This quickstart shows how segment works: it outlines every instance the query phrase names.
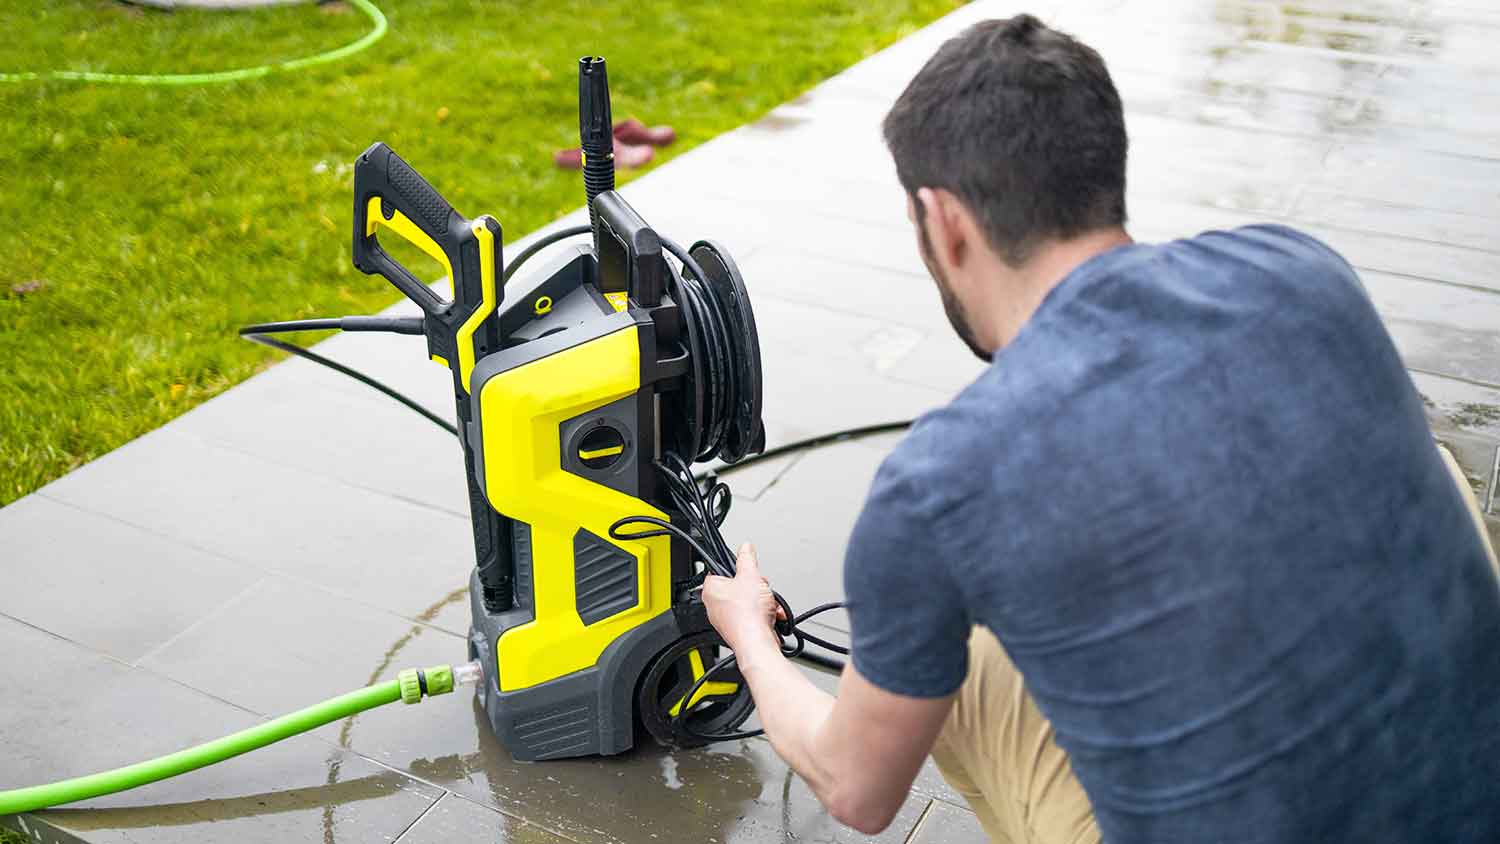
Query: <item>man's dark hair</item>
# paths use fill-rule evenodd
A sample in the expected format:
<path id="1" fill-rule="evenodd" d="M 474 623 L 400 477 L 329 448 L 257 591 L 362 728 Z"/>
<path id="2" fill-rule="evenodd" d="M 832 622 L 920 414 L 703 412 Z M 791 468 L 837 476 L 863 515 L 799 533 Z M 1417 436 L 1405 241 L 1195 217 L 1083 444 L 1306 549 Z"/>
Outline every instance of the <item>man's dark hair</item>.
<path id="1" fill-rule="evenodd" d="M 1125 223 L 1125 172 L 1127 145 L 1121 101 L 1102 59 L 1095 50 L 1023 13 L 1010 19 L 981 22 L 944 44 L 917 74 L 884 119 L 883 130 L 902 184 L 913 197 L 920 187 L 949 189 L 976 215 L 992 247 L 1013 267 L 1025 262 L 1040 242 Z"/>

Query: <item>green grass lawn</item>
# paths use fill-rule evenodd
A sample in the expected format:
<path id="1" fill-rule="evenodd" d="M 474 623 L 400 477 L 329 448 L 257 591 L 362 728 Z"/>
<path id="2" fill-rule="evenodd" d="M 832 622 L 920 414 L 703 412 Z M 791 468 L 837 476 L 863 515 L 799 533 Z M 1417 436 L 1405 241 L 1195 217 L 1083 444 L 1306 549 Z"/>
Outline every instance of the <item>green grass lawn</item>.
<path id="1" fill-rule="evenodd" d="M 553 149 L 577 144 L 576 59 L 590 52 L 608 57 L 615 115 L 675 125 L 680 139 L 659 162 L 751 119 L 960 4 L 957 0 L 777 0 L 732 5 L 688 0 L 648 3 L 444 0 L 375 0 L 390 20 L 390 33 L 371 48 L 335 64 L 243 82 L 184 88 L 58 82 L 0 83 L 0 446 L 0 506 L 148 430 L 267 366 L 275 353 L 236 339 L 233 329 L 249 321 L 377 311 L 397 298 L 389 284 L 354 271 L 349 256 L 353 158 L 374 140 L 387 141 L 466 214 L 493 213 L 512 239 L 581 205 L 581 179 L 550 165 Z M 353 41 L 369 28 L 368 18 L 343 3 L 234 12 L 153 11 L 104 0 L 53 0 L 40 4 L 0 0 L 0 73 L 57 69 L 150 73 L 213 71 L 297 58 Z"/>
<path id="2" fill-rule="evenodd" d="M 27 844 L 27 839 L 16 833 L 6 829 L 0 828 L 0 844 Z"/>

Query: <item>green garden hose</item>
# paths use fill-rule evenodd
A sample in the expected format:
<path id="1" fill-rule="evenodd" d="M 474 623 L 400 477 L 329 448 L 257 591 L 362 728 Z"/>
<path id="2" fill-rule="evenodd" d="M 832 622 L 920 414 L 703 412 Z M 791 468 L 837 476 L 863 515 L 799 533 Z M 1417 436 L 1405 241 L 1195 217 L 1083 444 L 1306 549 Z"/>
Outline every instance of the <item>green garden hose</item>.
<path id="1" fill-rule="evenodd" d="M 456 674 L 460 683 L 479 681 L 478 662 L 454 667 L 445 665 L 403 670 L 395 680 L 365 687 L 228 736 L 161 757 L 109 771 L 49 784 L 0 792 L 0 816 L 18 814 L 120 792 L 179 775 L 223 761 L 356 714 L 394 702 L 418 703 L 425 696 L 441 695 L 453 691 Z"/>
<path id="2" fill-rule="evenodd" d="M 0 82 L 17 82 L 53 80 L 150 85 L 170 85 L 181 86 L 240 81 L 266 76 L 273 73 L 293 71 L 339 60 L 365 49 L 384 36 L 389 27 L 385 15 L 369 0 L 346 0 L 370 18 L 373 24 L 372 29 L 359 39 L 338 48 L 311 56 L 252 67 L 204 73 L 158 74 L 129 74 L 66 70 L 11 72 L 0 72 Z"/>

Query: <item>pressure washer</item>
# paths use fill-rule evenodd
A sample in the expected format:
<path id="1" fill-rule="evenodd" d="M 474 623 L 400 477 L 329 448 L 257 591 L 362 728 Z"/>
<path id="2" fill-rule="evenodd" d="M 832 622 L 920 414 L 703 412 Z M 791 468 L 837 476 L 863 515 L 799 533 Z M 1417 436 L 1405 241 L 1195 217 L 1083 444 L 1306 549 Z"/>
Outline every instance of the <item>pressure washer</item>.
<path id="1" fill-rule="evenodd" d="M 500 224 L 488 214 L 467 219 L 389 146 L 376 142 L 357 158 L 354 169 L 353 265 L 387 280 L 421 310 L 415 317 L 356 316 L 248 325 L 242 336 L 336 369 L 393 397 L 457 437 L 464 462 L 475 555 L 469 586 L 468 664 L 403 670 L 399 677 L 199 747 L 104 774 L 0 794 L 0 816 L 116 792 L 202 767 L 396 699 L 410 704 L 471 681 L 490 728 L 515 759 L 527 761 L 622 753 L 644 735 L 672 747 L 758 735 L 742 728 L 755 705 L 723 642 L 708 621 L 699 590 L 707 574 L 734 576 L 735 554 L 719 533 L 733 497 L 715 471 L 694 475 L 694 464 L 715 464 L 720 472 L 797 449 L 903 428 L 908 422 L 868 426 L 766 450 L 759 340 L 746 282 L 726 248 L 709 239 L 684 247 L 653 229 L 614 188 L 612 118 L 605 60 L 590 56 L 579 60 L 579 126 L 589 224 L 561 229 L 536 240 L 505 265 Z M 363 373 L 269 335 L 327 329 L 424 335 L 429 356 L 450 372 L 456 411 L 454 424 Z M 807 630 L 803 622 L 840 604 L 824 604 L 797 615 L 778 593 L 782 618 L 776 624 L 784 655 L 836 672 L 843 663 L 806 647 L 847 655 L 847 649 Z M 440 264 L 451 287 L 448 299 L 392 257 L 380 240 L 387 234 L 411 243 Z M 514 279 L 518 268 L 550 246 L 555 254 L 525 281 Z"/>

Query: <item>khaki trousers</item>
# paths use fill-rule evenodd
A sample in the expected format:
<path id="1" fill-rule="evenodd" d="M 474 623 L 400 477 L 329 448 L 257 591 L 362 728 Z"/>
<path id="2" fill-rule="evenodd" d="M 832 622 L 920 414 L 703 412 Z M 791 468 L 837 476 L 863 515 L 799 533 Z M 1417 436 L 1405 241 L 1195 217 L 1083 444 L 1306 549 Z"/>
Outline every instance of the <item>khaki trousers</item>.
<path id="1" fill-rule="evenodd" d="M 931 753 L 943 777 L 971 806 L 987 835 L 997 844 L 1097 844 L 1101 839 L 1087 796 L 1072 771 L 1066 753 L 1055 744 L 1053 729 L 1026 690 L 1023 680 L 994 635 L 986 628 L 974 627 L 969 643 L 969 675 L 959 692 L 952 711 Z M 1445 463 L 1461 489 L 1499 577 L 1500 565 L 1468 483 L 1452 454 L 1439 447 Z"/>

